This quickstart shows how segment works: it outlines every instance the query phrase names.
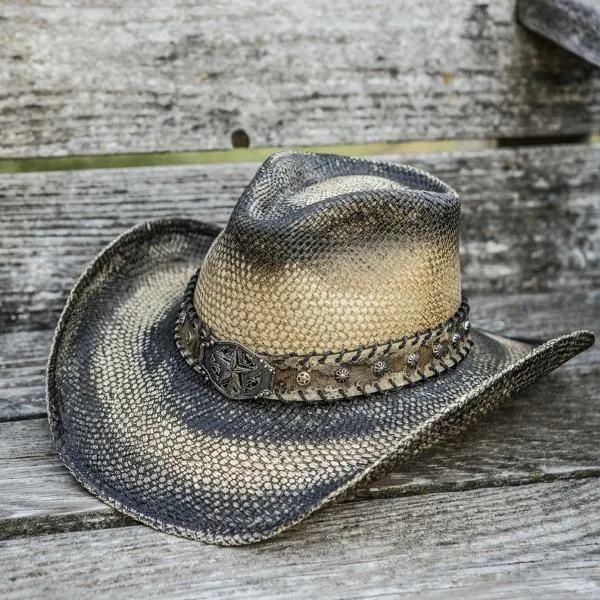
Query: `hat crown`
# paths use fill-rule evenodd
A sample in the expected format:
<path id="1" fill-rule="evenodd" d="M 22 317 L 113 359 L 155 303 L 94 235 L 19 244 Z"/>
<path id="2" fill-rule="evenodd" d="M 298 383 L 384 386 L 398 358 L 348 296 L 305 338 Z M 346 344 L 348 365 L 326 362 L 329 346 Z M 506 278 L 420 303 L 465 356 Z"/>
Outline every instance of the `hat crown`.
<path id="1" fill-rule="evenodd" d="M 338 156 L 286 152 L 267 158 L 240 198 L 225 229 L 214 242 L 201 267 L 193 300 L 200 318 L 218 338 L 236 341 L 264 355 L 321 353 L 378 344 L 430 328 L 451 317 L 461 304 L 459 252 L 459 203 L 457 194 L 447 185 L 428 174 L 406 166 Z"/>

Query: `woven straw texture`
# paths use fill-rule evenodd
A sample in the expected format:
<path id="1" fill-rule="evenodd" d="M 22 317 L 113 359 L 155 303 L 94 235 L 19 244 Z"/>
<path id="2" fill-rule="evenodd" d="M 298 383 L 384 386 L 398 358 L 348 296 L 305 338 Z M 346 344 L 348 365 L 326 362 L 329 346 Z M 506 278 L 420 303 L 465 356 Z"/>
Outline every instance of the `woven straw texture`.
<path id="1" fill-rule="evenodd" d="M 160 530 L 213 543 L 232 545 L 263 540 L 289 527 L 398 460 L 402 460 L 456 432 L 512 394 L 592 344 L 593 336 L 588 332 L 578 332 L 558 338 L 536 348 L 474 330 L 474 346 L 467 358 L 442 377 L 394 392 L 344 401 L 314 404 L 282 403 L 274 400 L 234 401 L 220 396 L 187 365 L 174 344 L 173 329 L 184 290 L 192 273 L 203 261 L 217 233 L 213 228 L 193 221 L 172 220 L 143 225 L 122 236 L 98 257 L 74 288 L 58 326 L 48 368 L 48 406 L 50 423 L 60 454 L 68 468 L 85 487 L 112 506 Z"/>
<path id="2" fill-rule="evenodd" d="M 452 316 L 460 306 L 461 296 L 458 244 L 459 228 L 459 204 L 456 192 L 436 178 L 410 167 L 332 155 L 280 153 L 267 160 L 242 195 L 223 234 L 216 240 L 203 264 L 197 284 L 195 302 L 199 316 L 219 338 L 237 341 L 257 352 L 270 355 L 334 351 L 381 343 L 430 328 Z"/>

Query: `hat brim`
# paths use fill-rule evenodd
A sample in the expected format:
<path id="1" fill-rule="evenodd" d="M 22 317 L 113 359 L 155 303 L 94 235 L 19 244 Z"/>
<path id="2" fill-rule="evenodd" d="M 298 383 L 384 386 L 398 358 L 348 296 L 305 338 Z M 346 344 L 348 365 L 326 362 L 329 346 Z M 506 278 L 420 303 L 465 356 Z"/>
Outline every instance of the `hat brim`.
<path id="1" fill-rule="evenodd" d="M 47 392 L 49 421 L 62 460 L 80 483 L 107 504 L 159 530 L 189 538 L 226 545 L 237 545 L 264 540 L 292 526 L 319 508 L 375 476 L 395 462 L 410 456 L 461 430 L 504 399 L 548 373 L 593 343 L 593 335 L 586 331 L 574 332 L 535 347 L 474 329 L 472 351 L 456 368 L 435 379 L 393 392 L 362 398 L 316 404 L 229 400 L 201 381 L 200 376 L 188 366 L 175 346 L 173 331 L 184 289 L 218 233 L 218 229 L 198 222 L 175 219 L 148 223 L 123 234 L 97 257 L 74 287 L 58 325 L 48 365 Z"/>

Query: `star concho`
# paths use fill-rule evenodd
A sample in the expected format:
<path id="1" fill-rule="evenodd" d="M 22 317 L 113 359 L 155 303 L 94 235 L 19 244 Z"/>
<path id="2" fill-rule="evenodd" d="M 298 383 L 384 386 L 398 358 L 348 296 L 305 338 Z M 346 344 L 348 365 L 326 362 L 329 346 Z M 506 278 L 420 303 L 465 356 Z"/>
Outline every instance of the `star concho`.
<path id="1" fill-rule="evenodd" d="M 205 349 L 203 364 L 205 371 L 217 389 L 231 399 L 249 399 L 263 396 L 272 386 L 275 370 L 263 359 L 250 350 L 235 342 L 216 342 Z"/>

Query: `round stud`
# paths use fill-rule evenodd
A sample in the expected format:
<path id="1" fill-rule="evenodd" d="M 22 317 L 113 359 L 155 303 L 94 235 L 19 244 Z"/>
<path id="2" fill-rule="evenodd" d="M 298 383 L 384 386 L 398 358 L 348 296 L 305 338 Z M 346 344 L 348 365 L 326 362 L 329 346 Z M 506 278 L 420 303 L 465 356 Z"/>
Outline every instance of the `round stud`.
<path id="1" fill-rule="evenodd" d="M 335 378 L 338 383 L 346 383 L 348 380 L 350 376 L 350 372 L 348 368 L 344 366 L 340 366 L 335 370 L 334 375 Z"/>
<path id="2" fill-rule="evenodd" d="M 413 369 L 417 368 L 420 362 L 420 355 L 417 353 L 411 353 L 408 357 L 406 361 L 407 364 L 409 368 Z"/>
<path id="3" fill-rule="evenodd" d="M 209 339 L 210 337 L 210 330 L 206 325 L 202 324 L 201 324 L 199 332 L 200 338 L 205 341 Z"/>
<path id="4" fill-rule="evenodd" d="M 190 329 L 189 329 L 185 332 L 184 337 L 184 343 L 188 345 L 192 343 L 195 340 L 196 336 L 194 331 Z"/>
<path id="5" fill-rule="evenodd" d="M 464 332 L 467 333 L 470 331 L 471 327 L 471 325 L 469 321 L 468 320 L 464 322 L 463 327 Z"/>
<path id="6" fill-rule="evenodd" d="M 388 363 L 382 360 L 378 360 L 373 364 L 372 369 L 373 373 L 375 377 L 380 378 L 389 371 Z"/>
<path id="7" fill-rule="evenodd" d="M 444 356 L 445 352 L 444 346 L 440 343 L 438 342 L 433 345 L 432 349 L 432 353 L 433 355 L 436 359 L 440 359 Z"/>
<path id="8" fill-rule="evenodd" d="M 186 315 L 185 311 L 181 311 L 178 318 L 180 324 L 183 324 L 186 320 Z"/>
<path id="9" fill-rule="evenodd" d="M 461 340 L 461 336 L 458 332 L 454 332 L 456 333 L 453 333 L 451 338 L 451 342 L 453 346 L 457 346 L 460 342 Z"/>
<path id="10" fill-rule="evenodd" d="M 296 381 L 299 386 L 306 386 L 310 384 L 311 378 L 309 373 L 305 371 L 301 371 L 297 374 Z"/>

